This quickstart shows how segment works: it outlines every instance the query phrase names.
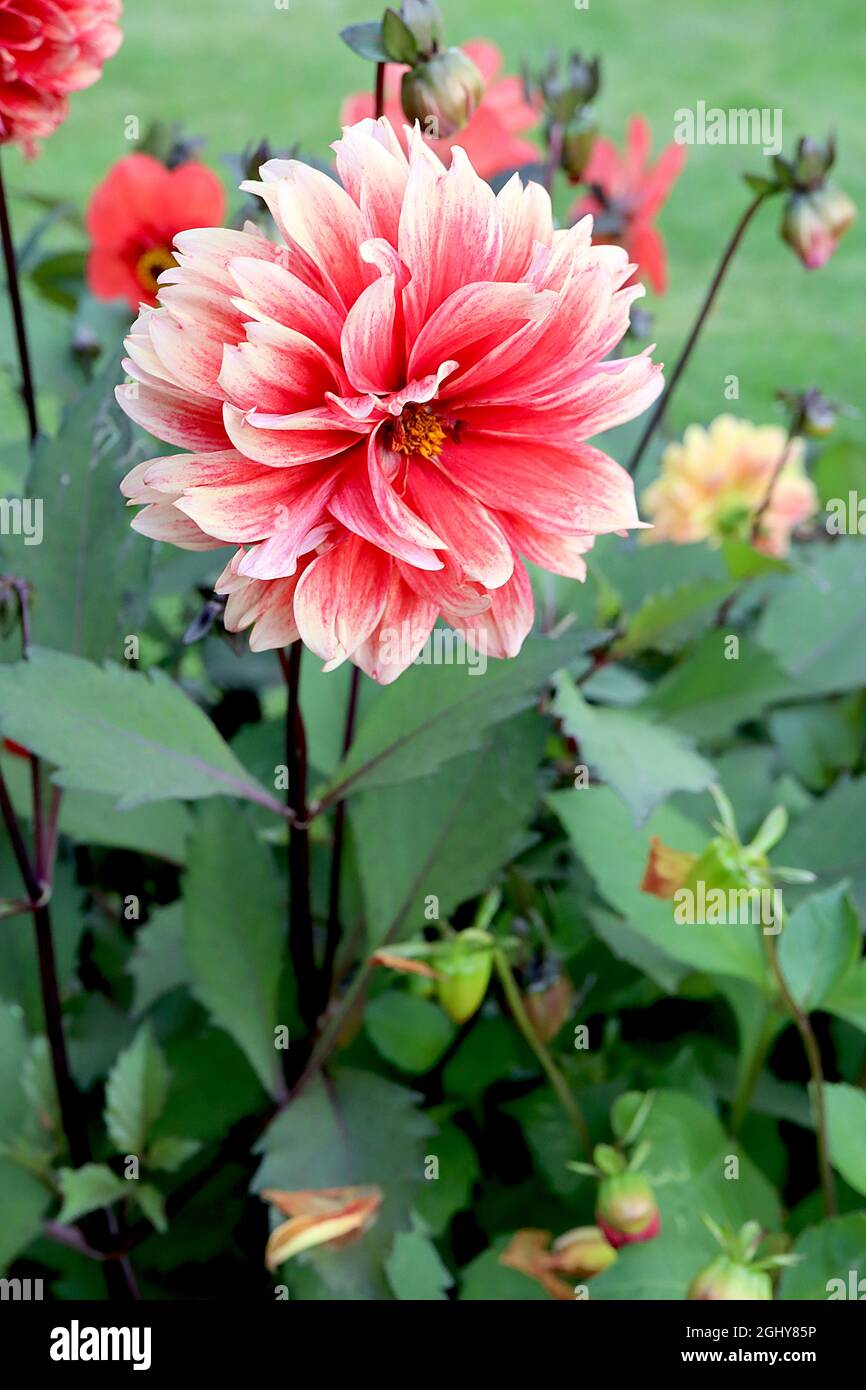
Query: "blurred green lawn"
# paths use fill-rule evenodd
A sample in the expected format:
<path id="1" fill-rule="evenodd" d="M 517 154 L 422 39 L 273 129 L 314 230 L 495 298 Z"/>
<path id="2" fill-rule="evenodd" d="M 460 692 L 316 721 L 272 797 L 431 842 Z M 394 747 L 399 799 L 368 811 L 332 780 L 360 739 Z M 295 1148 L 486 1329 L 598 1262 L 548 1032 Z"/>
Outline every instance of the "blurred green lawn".
<path id="1" fill-rule="evenodd" d="M 629 113 L 643 111 L 652 125 L 657 148 L 671 139 L 675 110 L 704 100 L 708 106 L 782 108 L 785 150 L 801 132 L 838 132 L 838 178 L 862 208 L 866 207 L 866 135 L 862 98 L 866 48 L 861 0 L 823 0 L 822 4 L 773 0 L 589 0 L 588 10 L 575 9 L 572 0 L 441 0 L 451 41 L 484 35 L 501 46 L 509 70 L 542 60 L 551 48 L 601 54 L 605 77 L 598 109 L 603 130 L 619 142 Z M 177 119 L 208 140 L 203 156 L 229 177 L 219 157 L 265 135 L 278 147 L 299 143 L 305 152 L 324 155 L 335 134 L 343 95 L 370 82 L 373 67 L 352 55 L 336 37 L 341 26 L 377 15 L 377 0 L 265 0 L 126 0 L 125 43 L 97 86 L 73 99 L 72 116 L 29 166 L 15 151 L 3 153 L 8 185 L 83 202 L 109 165 L 131 148 L 124 138 L 125 117 Z M 775 388 L 817 384 L 829 394 L 858 404 L 864 379 L 863 215 L 826 268 L 807 274 L 776 235 L 780 210 L 771 205 L 752 228 L 671 413 L 677 427 L 731 409 L 760 421 L 776 419 Z M 758 147 L 695 146 L 661 222 L 670 252 L 670 290 L 663 300 L 651 302 L 660 357 L 671 364 L 726 239 L 748 196 L 740 171 L 761 169 L 765 159 Z M 29 302 L 38 356 L 63 350 L 69 320 L 57 311 Z M 7 369 L 2 410 L 2 432 L 8 440 L 13 416 Z M 724 397 L 725 377 L 738 375 L 741 399 L 732 406 Z M 32 211 L 17 201 L 13 210 L 20 228 L 32 221 Z M 9 363 L 11 334 L 4 324 L 2 361 Z M 564 214 L 571 198 L 562 188 L 557 207 Z M 863 438 L 861 420 L 848 428 Z"/>

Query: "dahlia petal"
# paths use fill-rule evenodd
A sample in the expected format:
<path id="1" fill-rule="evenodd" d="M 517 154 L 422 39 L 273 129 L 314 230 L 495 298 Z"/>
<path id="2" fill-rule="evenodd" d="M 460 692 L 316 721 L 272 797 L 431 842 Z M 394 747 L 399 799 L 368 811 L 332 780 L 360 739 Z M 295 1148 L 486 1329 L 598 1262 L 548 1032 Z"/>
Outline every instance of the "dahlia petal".
<path id="1" fill-rule="evenodd" d="M 176 454 L 151 460 L 133 470 L 121 486 L 122 492 L 126 483 L 141 469 L 140 478 L 147 488 L 160 496 L 166 493 L 178 497 L 189 487 L 216 487 L 249 480 L 261 476 L 266 471 L 260 466 L 252 463 L 237 451 L 229 449 L 199 454 Z"/>
<path id="2" fill-rule="evenodd" d="M 278 263 L 245 255 L 230 259 L 227 270 L 243 296 L 242 311 L 257 319 L 271 320 L 316 342 L 333 356 L 339 354 L 341 317 L 327 300 Z"/>
<path id="3" fill-rule="evenodd" d="M 144 292 L 134 272 L 127 262 L 111 248 L 93 246 L 88 254 L 86 270 L 86 279 L 91 292 L 98 298 L 106 300 L 123 298 L 132 310 L 136 308 Z"/>
<path id="4" fill-rule="evenodd" d="M 139 382 L 116 387 L 116 398 L 122 410 L 139 425 L 159 439 L 194 451 L 204 451 L 225 448 L 229 443 L 223 424 L 221 407 L 218 402 L 206 397 L 160 385 L 152 386 Z"/>
<path id="5" fill-rule="evenodd" d="M 566 449 L 537 441 L 524 443 L 478 432 L 472 435 L 467 430 L 457 443 L 445 441 L 439 466 L 460 486 L 490 508 L 513 511 L 564 536 L 578 532 L 601 534 L 640 526 L 631 477 L 614 460 L 585 444 Z"/>
<path id="6" fill-rule="evenodd" d="M 353 127 L 344 128 L 342 138 L 331 145 L 336 154 L 337 172 L 345 188 L 361 211 L 367 236 L 384 238 L 394 247 L 397 243 L 400 215 L 409 172 L 408 161 L 388 121 L 383 118 L 378 121 L 363 121 Z"/>
<path id="7" fill-rule="evenodd" d="M 176 501 L 177 508 L 193 519 L 203 531 L 225 542 L 247 543 L 264 539 L 286 530 L 289 551 L 321 516 L 325 500 L 334 484 L 334 473 L 329 469 L 323 478 L 322 470 L 300 467 L 289 470 L 267 468 L 259 474 L 230 484 L 192 488 Z M 244 561 L 243 572 L 252 573 Z M 292 563 L 285 573 L 291 573 L 295 567 Z"/>
<path id="8" fill-rule="evenodd" d="M 157 313 L 150 318 L 150 339 L 155 353 L 178 384 L 203 396 L 219 396 L 217 383 L 223 354 L 223 343 L 219 337 L 211 336 L 194 323 L 184 321 L 171 314 Z"/>
<path id="9" fill-rule="evenodd" d="M 338 455 L 357 441 L 357 433 L 351 433 L 349 421 L 343 428 L 334 428 L 336 421 L 331 412 L 309 411 L 292 416 L 264 416 L 257 420 L 227 403 L 223 407 L 225 435 L 231 444 L 249 459 L 276 468 L 286 468 Z"/>
<path id="10" fill-rule="evenodd" d="M 512 577 L 506 584 L 492 593 L 489 610 L 469 618 L 443 610 L 443 619 L 462 634 L 475 650 L 497 658 L 516 657 L 532 625 L 534 616 L 534 602 L 530 580 L 524 566 L 517 559 Z"/>
<path id="11" fill-rule="evenodd" d="M 444 543 L 406 504 L 385 477 L 375 434 L 371 439 L 369 449 L 363 446 L 353 453 L 351 466 L 345 472 L 329 503 L 330 513 L 350 531 L 390 554 L 422 569 L 440 569 L 442 560 L 434 553 L 436 548 L 444 548 Z M 405 464 L 405 456 L 400 455 L 400 461 Z"/>
<path id="12" fill-rule="evenodd" d="M 496 516 L 497 521 L 513 547 L 534 564 L 549 572 L 582 581 L 586 578 L 586 564 L 583 555 L 593 547 L 594 535 L 581 535 L 569 537 L 553 535 L 516 514 L 498 512 Z"/>
<path id="13" fill-rule="evenodd" d="M 446 358 L 456 357 L 461 369 L 466 369 L 529 321 L 543 318 L 552 309 L 554 295 L 538 295 L 529 284 L 483 282 L 463 286 L 448 297 L 430 317 L 417 336 L 411 351 L 407 370 L 410 377 L 425 376 L 435 371 Z M 451 386 L 456 389 L 458 378 Z"/>
<path id="14" fill-rule="evenodd" d="M 356 536 L 349 534 L 328 551 L 316 557 L 302 575 L 295 591 L 294 606 L 295 616 L 302 640 L 330 666 L 341 663 L 369 638 L 379 622 L 388 596 L 392 563 L 391 558 Z"/>
<path id="15" fill-rule="evenodd" d="M 422 650 L 437 620 L 438 612 L 436 605 L 419 597 L 405 582 L 395 565 L 392 573 L 389 591 L 379 624 L 369 637 L 354 650 L 351 660 L 381 685 L 389 685 L 412 663 Z"/>
<path id="16" fill-rule="evenodd" d="M 446 552 L 441 555 L 442 566 L 439 570 L 429 571 L 397 561 L 397 568 L 402 578 L 413 592 L 437 608 L 466 617 L 485 611 L 490 605 L 491 599 L 489 594 L 480 589 L 478 585 L 466 580 L 462 572 Z"/>
<path id="17" fill-rule="evenodd" d="M 502 230 L 492 189 L 473 170 L 462 150 L 454 148 L 450 170 L 439 174 L 425 158 L 413 157 L 400 220 L 398 251 L 413 277 L 404 291 L 407 343 L 411 344 L 428 318 L 457 289 L 466 284 L 495 278 L 501 256 Z"/>
<path id="18" fill-rule="evenodd" d="M 550 247 L 553 235 L 553 221 L 551 200 L 547 190 L 537 183 L 530 181 L 524 186 L 516 172 L 497 195 L 497 206 L 503 229 L 502 252 L 497 274 L 500 281 L 516 281 L 527 272 L 532 259 L 534 244 Z"/>
<path id="19" fill-rule="evenodd" d="M 226 197 L 222 182 L 210 168 L 194 159 L 177 166 L 169 172 L 158 212 L 172 237 L 178 229 L 191 225 L 198 227 L 215 226 L 224 220 L 226 212 Z"/>
<path id="20" fill-rule="evenodd" d="M 181 514 L 173 505 L 162 503 L 158 505 L 148 505 L 131 520 L 132 529 L 153 540 L 166 542 L 186 550 L 203 551 L 222 548 L 223 542 L 206 534 L 189 518 Z"/>
<path id="21" fill-rule="evenodd" d="M 335 386 L 330 360 L 318 346 L 302 335 L 283 329 L 288 340 L 278 348 L 271 346 L 253 331 L 250 342 L 225 346 L 218 375 L 219 387 L 230 403 L 245 411 L 256 409 L 257 414 L 293 414 L 320 403 L 324 393 Z M 250 324 L 252 331 L 263 326 Z"/>
<path id="22" fill-rule="evenodd" d="M 631 229 L 629 237 L 629 254 L 639 268 L 639 272 L 647 277 L 655 294 L 663 294 L 667 287 L 667 259 L 664 241 L 656 228 L 650 224 L 642 222 Z"/>
<path id="23" fill-rule="evenodd" d="M 498 588 L 510 579 L 514 565 L 512 551 L 493 516 L 474 498 L 451 482 L 440 469 L 415 459 L 410 467 L 407 496 L 417 513 L 435 524 L 453 558 L 470 580 L 476 580 L 491 589 Z"/>
<path id="24" fill-rule="evenodd" d="M 332 303 L 347 310 L 373 277 L 359 257 L 358 247 L 367 234 L 361 213 L 346 191 L 326 174 L 296 161 L 289 161 L 287 170 L 276 186 L 276 215 L 279 228 L 288 242 L 296 244 L 317 267 Z"/>
<path id="25" fill-rule="evenodd" d="M 384 393 L 396 390 L 404 373 L 402 346 L 397 343 L 396 329 L 400 322 L 394 275 L 384 275 L 364 290 L 348 313 L 343 327 L 341 341 L 343 363 L 352 386 L 358 392 Z"/>
<path id="26" fill-rule="evenodd" d="M 117 248 L 140 235 L 142 226 L 154 228 L 154 217 L 158 217 L 170 175 L 162 161 L 146 153 L 130 153 L 116 162 L 105 179 L 92 194 L 85 213 L 85 225 L 94 244 Z"/>

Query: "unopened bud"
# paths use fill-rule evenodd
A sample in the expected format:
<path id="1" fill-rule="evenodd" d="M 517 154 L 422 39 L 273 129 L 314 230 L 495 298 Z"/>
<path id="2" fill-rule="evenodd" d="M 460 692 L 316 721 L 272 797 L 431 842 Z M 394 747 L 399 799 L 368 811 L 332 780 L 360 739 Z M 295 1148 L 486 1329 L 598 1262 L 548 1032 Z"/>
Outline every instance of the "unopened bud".
<path id="1" fill-rule="evenodd" d="M 687 1297 L 689 1301 L 771 1301 L 773 1296 L 771 1278 L 767 1272 L 753 1268 L 722 1253 L 696 1275 L 689 1289 Z"/>
<path id="2" fill-rule="evenodd" d="M 474 63 L 460 48 L 450 48 L 419 63 L 403 75 L 401 89 L 401 100 L 404 113 L 410 121 L 420 121 L 422 129 L 433 122 L 439 138 L 448 138 L 464 127 L 484 96 L 484 79 Z"/>
<path id="3" fill-rule="evenodd" d="M 580 1279 L 591 1277 L 609 1267 L 617 1259 L 616 1250 L 598 1226 L 592 1226 L 573 1229 L 558 1237 L 553 1243 L 550 1266 Z"/>
<path id="4" fill-rule="evenodd" d="M 609 1243 L 615 1248 L 628 1244 L 648 1241 L 659 1234 L 661 1227 L 660 1215 L 654 1193 L 646 1180 L 636 1173 L 626 1172 L 619 1175 L 606 1177 L 599 1186 L 596 1214 L 598 1225 Z"/>
<path id="5" fill-rule="evenodd" d="M 833 184 L 828 183 L 809 192 L 794 192 L 787 202 L 781 226 L 781 236 L 792 248 L 807 269 L 821 268 L 835 251 L 841 238 L 854 221 L 856 214 L 855 205 L 845 192 Z"/>
<path id="6" fill-rule="evenodd" d="M 471 949 L 459 942 L 452 950 L 437 955 L 435 963 L 438 976 L 437 993 L 440 1005 L 455 1023 L 462 1024 L 475 1014 L 485 997 L 492 972 L 493 954 L 491 949 Z"/>
<path id="7" fill-rule="evenodd" d="M 572 181 L 577 182 L 581 179 L 588 162 L 597 133 L 597 123 L 592 108 L 584 108 L 571 119 L 565 129 L 562 143 L 561 166 L 563 170 Z"/>

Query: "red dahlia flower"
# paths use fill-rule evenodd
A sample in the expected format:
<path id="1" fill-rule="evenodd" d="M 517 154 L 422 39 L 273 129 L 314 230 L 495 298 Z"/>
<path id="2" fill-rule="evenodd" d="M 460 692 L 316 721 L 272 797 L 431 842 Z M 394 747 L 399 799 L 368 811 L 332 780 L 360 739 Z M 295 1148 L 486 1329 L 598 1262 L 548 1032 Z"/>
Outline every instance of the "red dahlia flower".
<path id="1" fill-rule="evenodd" d="M 641 412 L 662 389 L 661 368 L 644 355 L 603 361 L 626 332 L 631 304 L 643 287 L 623 287 L 634 269 L 622 248 L 592 246 L 590 220 L 554 233 L 548 193 L 515 177 L 496 196 L 457 147 L 447 172 L 416 129 L 407 157 L 385 119 L 347 128 L 335 147 L 342 184 L 297 161 L 270 161 L 245 189 L 265 198 L 283 238 L 278 245 L 256 230 L 191 230 L 177 236 L 178 265 L 161 276 L 160 309 L 143 311 L 127 338 L 129 385 L 117 389 L 122 408 L 151 433 L 190 452 L 141 463 L 124 481 L 125 495 L 146 507 L 132 523 L 144 534 L 191 548 L 240 546 L 217 587 L 229 596 L 224 619 L 232 631 L 254 624 L 250 646 L 261 650 L 301 639 L 331 667 L 349 658 L 379 681 L 391 681 L 417 656 L 439 616 L 492 656 L 515 656 L 533 621 L 532 592 L 520 555 L 558 574 L 583 578 L 583 555 L 597 534 L 639 525 L 631 479 L 622 467 L 584 440 Z"/>
<path id="2" fill-rule="evenodd" d="M 647 277 L 655 293 L 664 293 L 667 282 L 666 249 L 660 234 L 653 224 L 685 162 L 685 146 L 673 142 L 664 149 L 654 167 L 647 168 L 651 143 L 651 133 L 645 119 L 636 115 L 630 119 L 625 156 L 621 156 L 611 141 L 597 138 L 581 180 L 595 191 L 576 202 L 571 216 L 593 215 L 596 219 L 596 239 L 624 246 L 638 267 L 638 274 Z"/>
<path id="3" fill-rule="evenodd" d="M 142 303 L 152 306 L 157 303 L 158 275 L 177 264 L 171 249 L 177 234 L 191 227 L 215 226 L 225 220 L 226 200 L 222 184 L 209 168 L 192 160 L 171 170 L 153 156 L 136 152 L 120 159 L 93 193 L 87 209 L 86 222 L 92 243 L 87 266 L 87 281 L 92 294 L 101 299 L 125 298 L 133 311 Z"/>
<path id="4" fill-rule="evenodd" d="M 121 12 L 121 0 L 0 0 L 0 144 L 19 141 L 28 155 L 34 154 L 37 140 L 51 134 L 67 116 L 69 93 L 88 87 L 99 79 L 104 62 L 114 55 L 123 40 L 116 22 Z"/>
<path id="5" fill-rule="evenodd" d="M 477 173 L 486 178 L 504 170 L 540 160 L 539 149 L 519 135 L 537 124 L 541 112 L 525 99 L 522 81 L 516 76 L 497 77 L 502 64 L 502 56 L 496 45 L 477 38 L 460 46 L 479 70 L 485 82 L 484 96 L 467 123 L 457 134 L 448 139 L 427 140 L 432 149 L 448 165 L 453 145 L 459 145 L 465 152 Z M 385 113 L 405 148 L 405 121 L 400 98 L 402 76 L 409 68 L 389 64 L 386 71 Z M 374 100 L 371 92 L 360 92 L 346 98 L 341 111 L 341 125 L 351 125 L 374 115 Z"/>

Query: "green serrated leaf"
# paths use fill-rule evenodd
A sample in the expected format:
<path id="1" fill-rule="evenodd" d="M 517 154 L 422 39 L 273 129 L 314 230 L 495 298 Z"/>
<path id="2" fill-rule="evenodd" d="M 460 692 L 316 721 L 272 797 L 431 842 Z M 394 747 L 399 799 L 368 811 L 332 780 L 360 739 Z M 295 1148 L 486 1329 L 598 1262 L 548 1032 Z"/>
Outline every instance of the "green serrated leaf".
<path id="1" fill-rule="evenodd" d="M 132 1193 L 132 1188 L 136 1186 L 117 1176 L 106 1164 L 89 1163 L 78 1169 L 64 1168 L 59 1170 L 57 1176 L 63 1203 L 58 1218 L 63 1223 L 70 1223 L 95 1210 L 111 1205 Z"/>
<path id="2" fill-rule="evenodd" d="M 414 1214 L 411 1232 L 397 1232 L 391 1253 L 384 1264 L 390 1286 L 397 1300 L 420 1301 L 442 1301 L 453 1282 L 452 1277 L 422 1225 Z"/>
<path id="3" fill-rule="evenodd" d="M 106 1085 L 105 1123 L 116 1152 L 125 1155 L 143 1155 L 151 1129 L 162 1112 L 167 1096 L 170 1076 L 164 1056 L 148 1024 L 144 1024 L 138 1031 L 129 1047 L 121 1053 L 111 1070 Z"/>
<path id="4" fill-rule="evenodd" d="M 711 765 L 694 751 L 682 736 L 633 712 L 591 706 L 570 677 L 562 672 L 558 677 L 553 712 L 569 735 L 578 741 L 581 758 L 600 773 L 602 779 L 612 786 L 629 808 L 636 823 L 644 822 L 655 806 L 675 790 L 700 792 L 714 781 L 715 773 Z M 586 791 L 575 789 L 574 796 L 584 796 Z"/>
<path id="5" fill-rule="evenodd" d="M 483 672 L 480 665 L 445 664 L 413 667 L 384 690 L 361 725 L 352 749 L 336 772 L 328 793 L 333 798 L 366 788 L 390 785 L 422 776 L 484 744 L 489 730 L 535 702 L 539 689 L 558 668 L 574 660 L 590 639 L 571 634 L 555 639 L 538 637 L 529 639 L 518 657 L 510 661 L 490 661 Z"/>
<path id="6" fill-rule="evenodd" d="M 113 399 L 119 370 L 112 353 L 110 362 L 74 404 L 55 438 L 39 442 L 27 477 L 26 497 L 40 500 L 44 534 L 40 545 L 17 544 L 11 566 L 32 585 L 32 627 L 35 644 L 95 660 L 123 657 L 123 636 L 135 630 L 145 611 L 151 553 L 132 529 L 117 488 L 123 476 L 143 456 L 142 441 Z"/>
<path id="7" fill-rule="evenodd" d="M 100 668 L 75 656 L 33 647 L 29 660 L 0 668 L 0 731 L 58 767 L 55 780 L 62 785 L 111 795 L 122 809 L 152 801 L 230 796 L 251 800 L 283 814 L 281 804 L 246 772 L 206 716 L 160 669 L 146 675 L 109 665 Z"/>
<path id="8" fill-rule="evenodd" d="M 146 1163 L 148 1167 L 171 1172 L 175 1171 L 201 1150 L 201 1144 L 196 1140 L 185 1139 L 167 1135 L 154 1139 L 147 1152 Z"/>
<path id="9" fill-rule="evenodd" d="M 165 1201 L 162 1193 L 153 1185 L 136 1181 L 130 1185 L 129 1194 L 158 1232 L 165 1233 L 168 1229 L 168 1222 L 165 1209 Z"/>
<path id="10" fill-rule="evenodd" d="M 191 990 L 221 1028 L 225 1029 L 239 1045 L 265 1087 L 273 1094 L 280 1088 L 280 1053 L 275 1046 L 280 978 L 286 954 L 280 889 L 271 852 L 256 836 L 248 820 L 229 804 L 214 802 L 203 806 L 189 849 L 187 873 L 184 886 L 185 950 Z"/>
<path id="11" fill-rule="evenodd" d="M 397 1068 L 410 1074 L 423 1074 L 430 1070 L 446 1052 L 456 1033 L 456 1028 L 438 1004 L 394 987 L 380 994 L 367 1005 L 364 1017 L 364 1028 L 380 1053 Z"/>

